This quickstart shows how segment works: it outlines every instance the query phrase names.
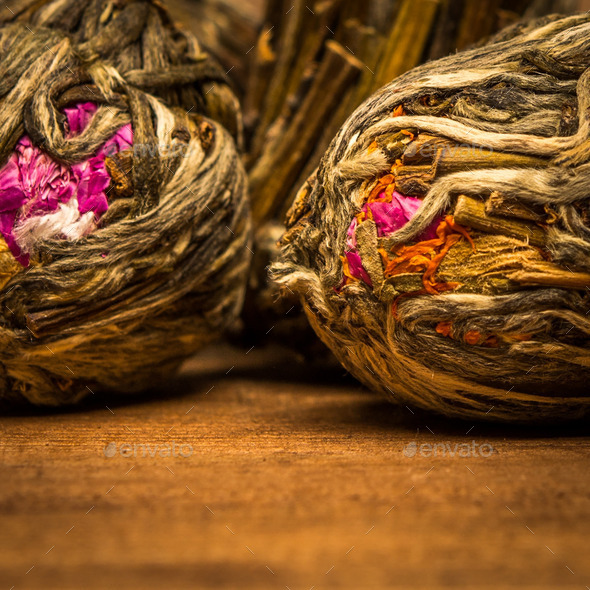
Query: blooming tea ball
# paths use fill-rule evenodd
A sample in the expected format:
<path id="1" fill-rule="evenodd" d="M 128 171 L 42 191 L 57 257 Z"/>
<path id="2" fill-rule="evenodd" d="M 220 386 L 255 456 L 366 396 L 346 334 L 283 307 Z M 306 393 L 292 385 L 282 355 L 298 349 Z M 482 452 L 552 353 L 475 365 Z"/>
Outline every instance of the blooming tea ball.
<path id="1" fill-rule="evenodd" d="M 71 13 L 64 13 L 67 1 L 24 3 L 12 22 L 0 26 L 0 68 L 3 72 L 0 99 L 0 289 L 0 401 L 23 401 L 50 405 L 72 402 L 101 390 L 131 392 L 163 384 L 184 359 L 215 338 L 238 317 L 242 305 L 250 256 L 250 221 L 245 175 L 231 133 L 214 118 L 218 115 L 229 127 L 240 124 L 232 95 L 225 95 L 223 75 L 190 35 L 175 31 L 154 2 L 108 3 L 101 15 L 96 3 L 70 3 Z M 205 99 L 206 84 L 219 86 Z M 50 26 L 60 13 L 59 28 Z"/>
<path id="2" fill-rule="evenodd" d="M 558 421 L 587 415 L 590 407 L 590 183 L 590 54 L 586 40 L 590 34 L 590 17 L 586 14 L 561 19 L 551 18 L 501 32 L 490 44 L 420 66 L 390 83 L 360 106 L 344 125 L 326 153 L 318 170 L 300 191 L 287 219 L 288 230 L 282 238 L 280 260 L 273 266 L 274 279 L 300 295 L 312 326 L 343 364 L 359 380 L 402 404 L 464 418 L 509 421 Z"/>

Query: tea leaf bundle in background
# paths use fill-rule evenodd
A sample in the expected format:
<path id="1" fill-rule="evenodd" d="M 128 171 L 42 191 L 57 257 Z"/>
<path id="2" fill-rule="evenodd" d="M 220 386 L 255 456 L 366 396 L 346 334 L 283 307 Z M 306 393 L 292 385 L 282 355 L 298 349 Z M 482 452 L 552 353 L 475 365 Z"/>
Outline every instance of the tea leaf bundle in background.
<path id="1" fill-rule="evenodd" d="M 273 267 L 276 280 L 301 296 L 314 329 L 349 371 L 369 386 L 400 402 L 454 416 L 511 421 L 553 421 L 586 415 L 590 406 L 590 152 L 588 148 L 590 133 L 590 16 L 586 14 L 559 19 L 550 17 L 504 30 L 490 44 L 417 67 L 376 92 L 348 119 L 324 155 L 320 167 L 301 190 L 291 210 L 279 260 Z"/>
<path id="2" fill-rule="evenodd" d="M 242 135 L 238 103 L 222 71 L 191 34 L 174 27 L 165 11 L 157 3 L 145 0 L 118 2 L 59 0 L 43 2 L 26 0 L 3 11 L 0 32 L 0 121 L 1 135 L 0 214 L 2 236 L 0 304 L 0 399 L 55 404 L 74 401 L 99 389 L 127 392 L 162 384 L 185 358 L 216 337 L 237 317 L 241 309 L 249 260 L 250 223 L 245 174 L 233 141 Z"/>
<path id="3" fill-rule="evenodd" d="M 203 48 L 214 55 L 231 79 L 233 90 L 242 102 L 248 82 L 248 69 L 247 65 L 256 42 L 257 34 L 262 16 L 264 0 L 164 0 L 173 19 L 195 34 Z"/>

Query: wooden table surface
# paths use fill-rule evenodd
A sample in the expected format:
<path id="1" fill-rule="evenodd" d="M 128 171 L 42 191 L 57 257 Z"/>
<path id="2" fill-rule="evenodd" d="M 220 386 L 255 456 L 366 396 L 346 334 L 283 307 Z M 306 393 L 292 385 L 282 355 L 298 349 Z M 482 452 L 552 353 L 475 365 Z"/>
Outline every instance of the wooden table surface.
<path id="1" fill-rule="evenodd" d="M 337 368 L 308 368 L 286 351 L 253 349 L 249 352 L 224 347 L 214 349 L 187 364 L 181 376 L 165 390 L 135 402 L 100 398 L 78 410 L 13 414 L 1 418 L 0 517 L 0 589 L 198 589 L 202 588 L 319 590 L 328 589 L 586 589 L 590 587 L 589 533 L 590 483 L 588 425 L 538 429 L 451 422 L 391 405 L 363 389 Z M 170 457 L 166 445 L 175 445 Z"/>

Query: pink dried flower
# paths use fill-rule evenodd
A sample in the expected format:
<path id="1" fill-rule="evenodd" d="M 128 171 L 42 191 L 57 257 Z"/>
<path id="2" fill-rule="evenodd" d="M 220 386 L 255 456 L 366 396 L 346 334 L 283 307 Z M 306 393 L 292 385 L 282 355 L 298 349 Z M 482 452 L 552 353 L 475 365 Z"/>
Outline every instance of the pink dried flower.
<path id="1" fill-rule="evenodd" d="M 106 190 L 110 183 L 110 177 L 106 169 L 105 160 L 107 155 L 132 147 L 133 133 L 130 125 L 125 125 L 110 138 L 93 157 L 70 167 L 59 163 L 33 144 L 28 136 L 23 136 L 16 145 L 15 151 L 0 172 L 0 231 L 15 258 L 24 266 L 28 265 L 30 251 L 33 243 L 40 239 L 55 237 L 77 238 L 90 232 L 96 227 L 96 223 L 108 209 Z M 83 132 L 96 112 L 97 106 L 92 103 L 83 103 L 64 110 L 66 117 L 66 137 L 73 137 Z M 62 207 L 72 199 L 76 200 L 77 215 L 72 220 L 72 207 Z M 64 235 L 66 224 L 68 232 Z"/>
<path id="2" fill-rule="evenodd" d="M 404 195 L 394 190 L 391 202 L 379 200 L 367 203 L 362 207 L 361 212 L 374 220 L 377 227 L 378 237 L 388 237 L 401 228 L 416 214 L 422 203 L 421 199 Z M 371 286 L 373 286 L 368 274 L 362 265 L 361 257 L 357 249 L 356 230 L 359 221 L 356 216 L 352 221 L 348 229 L 345 255 L 352 276 L 359 279 Z M 436 238 L 436 229 L 441 219 L 437 219 L 428 226 L 424 232 L 417 237 L 416 241 L 428 240 Z"/>

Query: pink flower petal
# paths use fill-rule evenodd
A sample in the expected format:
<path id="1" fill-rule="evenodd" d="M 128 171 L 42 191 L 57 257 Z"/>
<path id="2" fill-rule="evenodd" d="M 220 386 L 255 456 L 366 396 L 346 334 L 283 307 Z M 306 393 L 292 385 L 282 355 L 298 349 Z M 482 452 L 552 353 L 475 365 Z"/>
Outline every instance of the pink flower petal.
<path id="1" fill-rule="evenodd" d="M 98 153 L 98 156 L 106 157 L 111 156 L 115 153 L 131 148 L 133 144 L 133 132 L 130 124 L 127 124 L 119 129 L 112 138 L 107 141 Z"/>
<path id="2" fill-rule="evenodd" d="M 97 105 L 90 102 L 77 104 L 73 107 L 65 108 L 64 112 L 66 116 L 68 125 L 68 131 L 65 137 L 73 137 L 81 134 L 88 125 L 90 121 L 98 109 Z"/>
<path id="3" fill-rule="evenodd" d="M 395 203 L 401 210 L 408 221 L 414 216 L 422 204 L 422 200 L 418 198 L 409 196 L 405 196 L 394 190 L 392 197 L 392 203 Z"/>
<path id="4" fill-rule="evenodd" d="M 18 159 L 16 154 L 13 154 L 5 166 L 0 172 L 0 211 L 8 211 L 20 208 L 26 200 L 26 196 L 21 186 L 20 169 L 18 165 Z"/>
<path id="5" fill-rule="evenodd" d="M 351 275 L 362 280 L 370 286 L 372 287 L 372 283 L 370 278 L 368 274 L 362 265 L 361 257 L 358 252 L 348 251 L 344 253 L 348 263 L 348 264 Z"/>
<path id="6" fill-rule="evenodd" d="M 16 260 L 24 267 L 28 266 L 29 262 L 29 256 L 26 254 L 22 254 L 21 250 L 16 241 L 13 234 L 13 229 L 18 211 L 16 210 L 0 213 L 0 232 L 4 238 L 7 245 Z"/>
<path id="7" fill-rule="evenodd" d="M 398 206 L 396 202 L 394 201 L 390 203 L 386 202 L 376 202 L 370 203 L 365 207 L 370 208 L 372 215 L 377 227 L 379 237 L 386 237 L 404 226 L 408 220 L 402 208 Z"/>

